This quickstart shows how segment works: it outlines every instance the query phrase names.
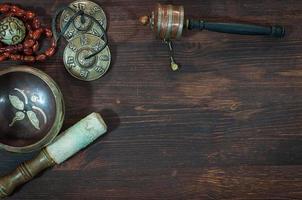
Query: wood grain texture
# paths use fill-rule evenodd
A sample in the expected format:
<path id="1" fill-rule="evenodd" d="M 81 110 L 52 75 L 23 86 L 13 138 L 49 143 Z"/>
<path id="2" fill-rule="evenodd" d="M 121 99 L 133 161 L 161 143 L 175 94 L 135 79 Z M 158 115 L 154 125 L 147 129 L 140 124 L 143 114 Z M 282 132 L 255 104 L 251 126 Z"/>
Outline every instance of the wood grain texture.
<path id="1" fill-rule="evenodd" d="M 205 32 L 201 33 L 186 33 L 183 39 L 175 43 L 177 61 L 182 64 L 181 72 L 175 73 L 170 71 L 167 47 L 160 41 L 155 40 L 149 29 L 139 26 L 137 19 L 141 15 L 149 13 L 157 1 L 96 0 L 106 11 L 109 21 L 110 46 L 113 57 L 111 69 L 105 77 L 95 82 L 87 83 L 75 80 L 65 71 L 62 60 L 64 41 L 55 56 L 44 63 L 33 64 L 53 77 L 61 87 L 66 103 L 66 117 L 64 129 L 72 125 L 91 112 L 100 112 L 106 120 L 111 130 L 105 137 L 67 162 L 48 171 L 19 190 L 11 199 L 33 200 L 37 199 L 72 199 L 76 200 L 95 199 L 228 199 L 232 200 L 247 199 L 302 199 L 302 47 L 302 0 L 256 0 L 252 1 L 238 0 L 174 0 L 174 4 L 184 4 L 188 16 L 217 20 L 262 24 L 280 24 L 286 26 L 287 34 L 286 39 L 278 39 L 263 37 L 237 36 Z M 67 5 L 70 1 L 25 0 L 10 1 L 37 11 L 45 24 L 50 24 L 51 17 L 57 8 Z M 0 152 L 0 174 L 5 174 L 33 155 L 22 155 Z M 0 65 L 13 65 L 10 61 Z"/>

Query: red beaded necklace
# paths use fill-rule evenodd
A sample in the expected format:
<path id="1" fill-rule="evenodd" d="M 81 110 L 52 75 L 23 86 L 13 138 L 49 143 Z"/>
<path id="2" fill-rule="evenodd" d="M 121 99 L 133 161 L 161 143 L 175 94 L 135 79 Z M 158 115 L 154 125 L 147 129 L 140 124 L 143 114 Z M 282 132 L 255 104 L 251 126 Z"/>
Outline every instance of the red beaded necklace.
<path id="1" fill-rule="evenodd" d="M 15 17 L 23 21 L 26 28 L 27 33 L 24 40 L 20 43 L 15 45 L 6 45 L 0 41 L 0 61 L 3 61 L 9 59 L 16 61 L 18 60 L 27 62 L 44 61 L 48 57 L 52 56 L 56 50 L 56 43 L 53 38 L 53 34 L 50 29 L 41 27 L 41 23 L 37 16 L 34 12 L 30 11 L 26 11 L 17 6 L 14 5 L 0 4 L 0 13 L 6 17 Z M 39 47 L 39 40 L 43 33 L 50 42 L 50 47 L 43 53 L 38 53 Z"/>

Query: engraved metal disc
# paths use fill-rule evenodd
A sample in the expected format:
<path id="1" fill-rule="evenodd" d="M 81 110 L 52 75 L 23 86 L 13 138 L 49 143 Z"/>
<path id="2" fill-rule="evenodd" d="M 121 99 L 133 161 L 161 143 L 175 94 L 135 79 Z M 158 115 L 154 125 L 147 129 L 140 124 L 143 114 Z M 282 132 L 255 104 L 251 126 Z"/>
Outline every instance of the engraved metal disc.
<path id="1" fill-rule="evenodd" d="M 105 42 L 100 38 L 94 35 L 90 34 L 84 34 L 78 36 L 71 40 L 65 49 L 63 58 L 65 67 L 70 74 L 76 78 L 81 80 L 88 81 L 92 81 L 97 79 L 103 76 L 108 70 L 110 66 L 111 60 L 111 54 L 108 46 L 105 47 L 100 53 L 95 56 L 86 60 L 87 56 L 92 55 L 92 53 L 96 52 L 102 48 Z"/>
<path id="2" fill-rule="evenodd" d="M 103 33 L 99 25 L 93 21 L 93 20 L 88 17 L 84 17 L 84 22 L 79 15 L 70 25 L 68 29 L 66 31 L 64 35 L 65 39 L 69 41 L 80 34 L 86 33 L 93 34 L 97 36 L 102 37 Z M 93 2 L 85 0 L 78 0 L 68 5 L 70 6 L 69 7 L 76 11 L 82 10 L 86 14 L 91 16 L 101 23 L 104 29 L 105 31 L 107 27 L 107 21 L 106 16 L 102 8 L 97 4 Z M 60 20 L 60 29 L 62 30 L 70 19 L 75 14 L 72 10 L 66 9 L 62 14 Z"/>

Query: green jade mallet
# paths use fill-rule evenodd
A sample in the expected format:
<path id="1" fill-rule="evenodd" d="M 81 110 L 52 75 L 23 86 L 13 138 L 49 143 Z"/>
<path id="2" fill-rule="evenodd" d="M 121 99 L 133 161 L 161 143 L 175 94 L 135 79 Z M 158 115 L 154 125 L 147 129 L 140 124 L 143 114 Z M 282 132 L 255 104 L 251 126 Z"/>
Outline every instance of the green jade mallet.
<path id="1" fill-rule="evenodd" d="M 29 181 L 41 172 L 49 168 L 62 163 L 74 155 L 82 149 L 86 147 L 94 141 L 101 136 L 106 133 L 107 127 L 105 123 L 100 115 L 96 113 L 93 113 L 88 116 L 67 130 L 59 136 L 57 138 L 53 143 L 41 151 L 39 155 L 35 158 L 22 164 L 14 171 L 6 176 L 0 178 L 0 198 L 4 198 L 12 194 L 16 188 Z"/>

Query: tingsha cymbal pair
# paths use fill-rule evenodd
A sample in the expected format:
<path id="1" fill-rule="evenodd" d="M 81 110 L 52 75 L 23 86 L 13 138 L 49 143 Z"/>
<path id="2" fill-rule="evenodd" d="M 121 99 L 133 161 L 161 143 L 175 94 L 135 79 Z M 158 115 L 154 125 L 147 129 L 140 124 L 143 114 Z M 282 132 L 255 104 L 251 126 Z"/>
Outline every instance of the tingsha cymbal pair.
<path id="1" fill-rule="evenodd" d="M 111 54 L 108 45 L 108 40 L 106 31 L 107 27 L 107 21 L 106 16 L 102 8 L 97 4 L 93 2 L 85 0 L 78 0 L 68 5 L 69 6 L 59 10 L 53 20 L 53 29 L 56 29 L 56 20 L 60 14 L 60 26 L 61 32 L 59 33 L 54 32 L 57 41 L 62 35 L 68 42 L 68 43 L 64 51 L 63 59 L 65 67 L 72 76 L 83 81 L 93 81 L 98 79 L 104 75 L 109 69 L 111 61 Z"/>

